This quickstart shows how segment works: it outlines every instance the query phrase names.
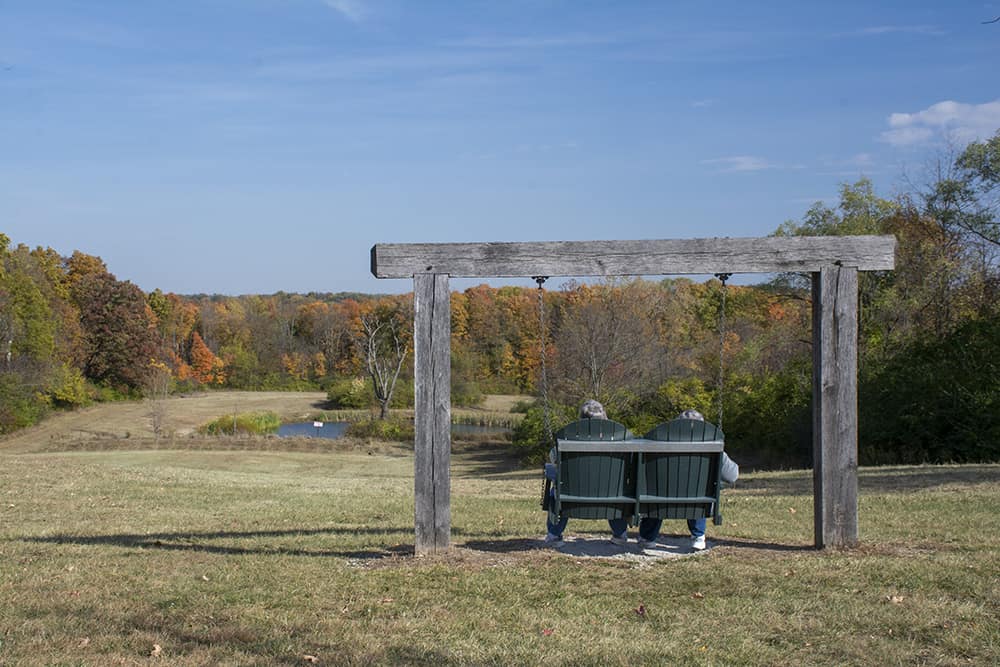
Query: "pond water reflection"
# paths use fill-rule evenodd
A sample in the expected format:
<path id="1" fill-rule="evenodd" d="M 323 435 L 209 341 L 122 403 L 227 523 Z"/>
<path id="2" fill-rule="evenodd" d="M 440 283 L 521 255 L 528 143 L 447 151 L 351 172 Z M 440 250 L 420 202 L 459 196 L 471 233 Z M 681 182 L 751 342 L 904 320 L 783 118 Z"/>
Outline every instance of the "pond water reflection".
<path id="1" fill-rule="evenodd" d="M 336 439 L 343 436 L 350 422 L 323 422 L 321 427 L 318 428 L 314 426 L 314 422 L 302 422 L 300 423 L 287 423 L 280 426 L 277 432 L 278 437 L 318 437 L 332 439 Z"/>

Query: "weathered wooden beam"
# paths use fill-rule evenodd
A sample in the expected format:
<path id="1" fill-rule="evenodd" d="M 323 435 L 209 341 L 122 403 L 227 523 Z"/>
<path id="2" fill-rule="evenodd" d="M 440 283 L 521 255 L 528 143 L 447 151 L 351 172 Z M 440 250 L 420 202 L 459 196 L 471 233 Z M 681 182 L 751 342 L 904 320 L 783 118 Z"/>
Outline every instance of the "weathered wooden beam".
<path id="1" fill-rule="evenodd" d="M 895 238 L 891 236 L 825 236 L 816 237 L 712 238 L 672 240 L 567 241 L 524 243 L 377 244 L 371 248 L 371 271 L 377 278 L 409 278 L 416 275 L 445 274 L 455 277 L 604 276 L 731 273 L 815 272 L 831 265 L 840 265 L 865 270 L 888 270 L 894 267 Z"/>
<path id="2" fill-rule="evenodd" d="M 415 550 L 417 554 L 426 554 L 449 549 L 451 520 L 450 509 L 450 429 L 451 425 L 450 374 L 450 297 L 448 275 L 414 275 L 415 459 Z"/>
<path id="3" fill-rule="evenodd" d="M 858 540 L 858 490 L 857 467 L 858 425 L 857 409 L 858 325 L 858 271 L 853 268 L 833 266 L 813 274 L 812 285 L 813 313 L 813 450 L 815 543 L 818 548 L 854 546 Z"/>

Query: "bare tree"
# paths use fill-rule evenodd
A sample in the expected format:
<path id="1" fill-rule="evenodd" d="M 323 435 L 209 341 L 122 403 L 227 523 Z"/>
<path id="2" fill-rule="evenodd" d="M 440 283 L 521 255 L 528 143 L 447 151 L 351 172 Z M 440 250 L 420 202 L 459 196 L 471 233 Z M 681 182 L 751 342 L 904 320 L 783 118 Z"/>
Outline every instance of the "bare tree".
<path id="1" fill-rule="evenodd" d="M 387 306 L 380 305 L 371 312 L 360 316 L 361 330 L 360 345 L 363 355 L 367 372 L 372 381 L 374 393 L 380 407 L 379 418 L 384 420 L 388 415 L 390 402 L 398 379 L 409 351 L 409 341 L 411 336 L 406 324 L 412 319 L 404 312 L 404 308 L 398 305 Z"/>
<path id="2" fill-rule="evenodd" d="M 149 373 L 144 384 L 144 392 L 150 403 L 150 411 L 147 415 L 155 438 L 159 438 L 163 433 L 167 414 L 166 399 L 169 393 L 171 382 L 171 374 L 166 365 L 161 362 L 153 362 Z"/>
<path id="3" fill-rule="evenodd" d="M 570 292 L 557 336 L 556 384 L 566 398 L 575 401 L 585 397 L 597 398 L 613 411 L 623 409 L 630 395 L 640 393 L 649 382 L 658 366 L 655 329 L 641 294 L 641 284 L 637 282 L 620 285 L 610 282 L 593 287 L 577 286 Z"/>

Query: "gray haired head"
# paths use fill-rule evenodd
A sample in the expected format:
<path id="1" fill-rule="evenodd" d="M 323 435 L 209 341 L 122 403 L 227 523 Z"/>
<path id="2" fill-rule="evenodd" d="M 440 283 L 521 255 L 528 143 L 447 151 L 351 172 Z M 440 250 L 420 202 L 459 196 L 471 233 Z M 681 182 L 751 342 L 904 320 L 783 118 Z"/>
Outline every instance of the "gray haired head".
<path id="1" fill-rule="evenodd" d="M 602 419 L 608 419 L 603 405 L 596 400 L 590 399 L 583 403 L 580 409 L 580 418 L 583 419 L 589 418 Z"/>
<path id="2" fill-rule="evenodd" d="M 678 419 L 685 419 L 701 421 L 705 421 L 704 417 L 701 413 L 696 410 L 692 409 L 687 409 L 682 412 L 678 417 Z"/>

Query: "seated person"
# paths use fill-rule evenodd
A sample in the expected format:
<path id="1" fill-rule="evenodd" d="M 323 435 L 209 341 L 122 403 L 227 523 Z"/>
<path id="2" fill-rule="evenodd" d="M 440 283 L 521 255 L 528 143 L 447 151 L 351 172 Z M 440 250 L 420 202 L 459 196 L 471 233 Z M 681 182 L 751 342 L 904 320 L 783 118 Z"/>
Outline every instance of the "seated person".
<path id="1" fill-rule="evenodd" d="M 639 546 L 644 548 L 654 545 L 657 541 L 662 523 L 662 519 L 643 519 L 640 525 L 640 536 L 638 542 Z M 705 517 L 696 519 L 688 519 L 687 523 L 691 536 L 692 549 L 699 551 L 706 548 L 705 532 L 707 523 Z M 739 475 L 739 466 L 723 452 L 721 462 L 720 476 L 724 482 L 731 484 L 737 480 Z M 682 412 L 676 419 L 687 419 L 704 421 L 703 415 L 696 410 L 690 409 Z M 642 530 L 645 523 L 646 529 Z"/>
<path id="2" fill-rule="evenodd" d="M 568 517 L 563 517 L 554 523 L 548 518 L 547 523 L 547 531 L 545 542 L 557 547 L 563 544 L 562 536 L 568 522 Z M 580 419 L 608 419 L 604 407 L 598 401 L 591 399 L 584 402 L 579 411 Z M 623 545 L 627 543 L 627 523 L 625 519 L 608 519 L 612 534 L 611 541 L 616 544 Z M 550 452 L 550 463 L 546 467 L 546 474 L 551 479 L 555 480 L 555 471 L 556 451 L 554 447 Z M 554 490 L 550 490 L 550 496 L 554 498 Z"/>

